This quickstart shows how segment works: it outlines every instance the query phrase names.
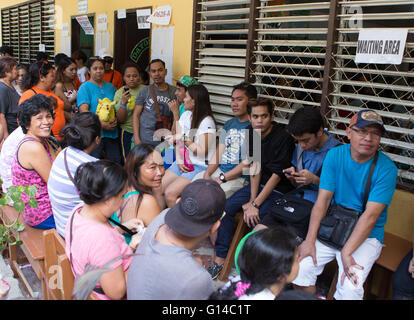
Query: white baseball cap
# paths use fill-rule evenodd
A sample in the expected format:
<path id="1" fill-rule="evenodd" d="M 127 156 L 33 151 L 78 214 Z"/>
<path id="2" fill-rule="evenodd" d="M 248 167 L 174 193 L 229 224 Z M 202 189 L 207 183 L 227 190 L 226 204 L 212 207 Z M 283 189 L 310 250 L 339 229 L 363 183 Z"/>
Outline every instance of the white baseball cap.
<path id="1" fill-rule="evenodd" d="M 105 57 L 109 57 L 113 58 L 113 56 L 111 52 L 108 48 L 103 48 L 99 50 L 99 54 L 98 54 L 101 59 L 104 59 Z"/>

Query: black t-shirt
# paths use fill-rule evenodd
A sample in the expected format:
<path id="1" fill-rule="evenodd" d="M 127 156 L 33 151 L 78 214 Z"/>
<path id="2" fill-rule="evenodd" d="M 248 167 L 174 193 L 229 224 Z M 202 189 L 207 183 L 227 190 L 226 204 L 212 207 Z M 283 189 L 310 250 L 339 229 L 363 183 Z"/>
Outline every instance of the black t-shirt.
<path id="1" fill-rule="evenodd" d="M 284 175 L 283 170 L 292 166 L 291 161 L 295 145 L 293 137 L 286 131 L 285 125 L 274 122 L 272 122 L 272 130 L 261 142 L 261 148 L 260 152 L 261 158 L 261 177 L 260 184 L 265 185 L 272 175 L 273 173 L 278 175 L 281 179 L 281 180 L 276 187 L 275 190 L 285 193 L 293 189 L 293 187 L 288 179 Z M 253 136 L 259 134 L 253 130 L 251 125 L 246 128 L 249 129 L 249 153 L 250 159 L 253 159 L 253 149 L 258 147 L 253 145 L 259 139 L 257 135 L 255 139 Z"/>
<path id="2" fill-rule="evenodd" d="M 9 134 L 15 130 L 18 126 L 17 121 L 17 116 L 18 104 L 20 97 L 16 90 L 7 86 L 2 82 L 0 82 L 0 113 L 4 114 L 6 121 L 8 129 Z"/>

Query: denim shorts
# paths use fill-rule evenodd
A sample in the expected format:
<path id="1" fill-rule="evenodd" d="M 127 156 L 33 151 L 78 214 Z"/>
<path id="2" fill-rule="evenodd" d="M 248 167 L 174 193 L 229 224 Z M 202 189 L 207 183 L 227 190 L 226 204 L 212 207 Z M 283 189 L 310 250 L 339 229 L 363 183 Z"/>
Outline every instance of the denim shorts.
<path id="1" fill-rule="evenodd" d="M 190 172 L 184 172 L 180 171 L 176 162 L 175 160 L 171 165 L 168 170 L 170 170 L 176 174 L 177 176 L 189 179 L 190 180 L 192 180 L 198 173 L 203 171 L 207 169 L 206 168 L 208 167 L 204 166 L 193 164 L 194 168 L 194 170 Z"/>

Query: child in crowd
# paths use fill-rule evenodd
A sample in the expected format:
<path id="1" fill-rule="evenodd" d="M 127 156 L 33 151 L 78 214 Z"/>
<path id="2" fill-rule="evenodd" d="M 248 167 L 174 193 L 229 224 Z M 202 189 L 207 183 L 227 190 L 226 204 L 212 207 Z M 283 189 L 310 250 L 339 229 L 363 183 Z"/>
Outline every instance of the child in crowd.
<path id="1" fill-rule="evenodd" d="M 97 297 L 104 300 L 113 299 L 122 299 L 126 292 L 126 281 L 133 251 L 137 247 L 139 235 L 134 236 L 129 246 L 128 246 L 119 232 L 110 224 L 109 219 L 113 212 L 117 211 L 121 206 L 126 189 L 127 176 L 125 170 L 119 165 L 107 160 L 99 160 L 101 161 L 83 163 L 77 169 L 74 180 L 81 199 L 83 203 L 74 208 L 73 213 L 66 226 L 65 234 L 66 244 L 66 253 L 70 260 L 73 272 L 75 276 L 83 274 L 86 265 L 90 265 L 100 267 L 117 257 L 124 256 L 110 266 L 111 271 L 103 274 L 94 290 Z M 138 229 L 138 222 L 133 226 L 128 226 L 132 229 Z"/>
<path id="2" fill-rule="evenodd" d="M 39 94 L 23 102 L 19 108 L 19 123 L 25 135 L 18 145 L 14 160 L 12 166 L 12 185 L 17 186 L 36 185 L 37 192 L 34 197 L 38 203 L 37 208 L 30 207 L 28 203 L 29 197 L 25 194 L 22 195 L 22 200 L 25 204 L 23 215 L 27 224 L 35 228 L 44 229 L 56 228 L 48 193 L 47 184 L 52 164 L 56 156 L 49 139 L 54 121 L 54 114 L 52 105 L 48 97 Z"/>
<path id="3" fill-rule="evenodd" d="M 235 256 L 236 268 L 240 275 L 235 278 L 221 289 L 211 295 L 209 299 L 218 300 L 273 300 L 281 293 L 285 286 L 295 279 L 297 275 L 299 267 L 297 245 L 295 232 L 291 228 L 287 227 L 276 226 L 271 228 L 251 232 L 242 239 L 239 244 Z"/>
<path id="4" fill-rule="evenodd" d="M 77 66 L 77 75 L 81 85 L 83 83 L 88 80 L 87 79 L 88 75 L 88 69 L 86 65 L 88 59 L 86 55 L 83 51 L 79 50 L 76 51 L 72 53 L 72 57 L 75 61 Z"/>
<path id="5" fill-rule="evenodd" d="M 19 95 L 20 96 L 22 95 L 24 90 L 23 87 L 23 81 L 22 81 L 25 75 L 28 71 L 28 66 L 25 64 L 20 63 L 20 64 L 17 65 L 17 69 L 18 75 L 17 73 L 17 78 L 13 83 L 13 85 L 16 91 Z"/>

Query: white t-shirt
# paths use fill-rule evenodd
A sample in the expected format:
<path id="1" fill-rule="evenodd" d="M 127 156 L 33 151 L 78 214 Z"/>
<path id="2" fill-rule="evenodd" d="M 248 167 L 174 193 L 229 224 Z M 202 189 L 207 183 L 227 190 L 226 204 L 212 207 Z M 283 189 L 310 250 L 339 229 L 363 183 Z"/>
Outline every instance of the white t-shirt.
<path id="1" fill-rule="evenodd" d="M 213 154 L 215 150 L 214 146 L 216 134 L 216 128 L 213 118 L 207 115 L 201 122 L 198 128 L 194 137 L 194 142 L 199 145 L 200 136 L 206 133 L 213 134 L 215 138 L 210 141 L 212 141 L 208 149 L 208 157 L 197 156 L 189 150 L 190 159 L 193 164 L 202 166 L 207 167 L 206 160 L 209 160 Z M 179 120 L 179 124 L 180 124 L 184 134 L 187 136 L 189 136 L 191 124 L 192 111 L 185 111 L 181 116 Z"/>
<path id="2" fill-rule="evenodd" d="M 77 70 L 77 74 L 80 82 L 81 84 L 85 82 L 86 80 L 86 75 L 85 75 L 87 71 L 87 67 L 85 66 Z"/>

